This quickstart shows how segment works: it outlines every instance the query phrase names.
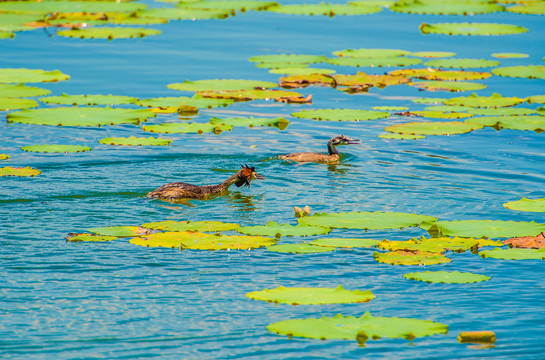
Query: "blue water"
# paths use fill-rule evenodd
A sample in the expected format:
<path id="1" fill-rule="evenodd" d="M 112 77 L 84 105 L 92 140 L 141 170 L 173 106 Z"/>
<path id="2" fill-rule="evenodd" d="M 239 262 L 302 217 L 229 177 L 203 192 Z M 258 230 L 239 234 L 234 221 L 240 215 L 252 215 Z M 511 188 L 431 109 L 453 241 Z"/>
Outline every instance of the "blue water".
<path id="1" fill-rule="evenodd" d="M 372 211 L 396 211 L 432 215 L 444 220 L 481 219 L 545 222 L 545 214 L 507 210 L 502 204 L 516 199 L 544 197 L 545 149 L 542 134 L 526 131 L 484 129 L 457 136 L 432 136 L 416 141 L 383 140 L 377 136 L 389 125 L 408 121 L 398 116 L 365 122 L 320 122 L 290 117 L 291 112 L 313 108 L 348 108 L 369 109 L 373 106 L 407 106 L 416 111 L 426 107 L 409 101 L 416 97 L 453 97 L 459 94 L 422 92 L 407 86 L 394 86 L 383 89 L 372 88 L 367 94 L 350 95 L 329 88 L 311 87 L 299 91 L 304 95 L 313 94 L 312 106 L 260 101 L 234 104 L 226 108 L 202 111 L 195 119 L 205 123 L 211 116 L 254 115 L 277 115 L 289 118 L 289 128 L 237 128 L 219 135 L 175 134 L 163 135 L 174 140 L 170 147 L 114 147 L 98 144 L 99 139 L 111 136 L 149 136 L 136 125 L 121 125 L 96 128 L 53 127 L 6 123 L 5 112 L 0 113 L 0 152 L 13 156 L 1 166 L 32 166 L 43 172 L 35 178 L 1 178 L 0 356 L 11 359 L 293 359 L 370 358 L 405 359 L 499 358 L 512 359 L 543 359 L 545 337 L 543 260 L 509 261 L 482 258 L 472 253 L 450 254 L 451 264 L 425 266 L 425 270 L 459 270 L 489 275 L 491 281 L 460 285 L 431 284 L 403 279 L 402 274 L 424 269 L 412 266 L 390 266 L 374 262 L 372 249 L 337 250 L 326 254 L 300 255 L 278 254 L 261 249 L 252 251 L 184 251 L 133 246 L 125 238 L 108 243 L 66 243 L 66 234 L 100 226 L 132 225 L 165 220 L 213 220 L 260 226 L 270 220 L 295 224 L 292 207 L 309 205 L 313 212 Z M 55 94 L 123 94 L 142 98 L 191 94 L 165 88 L 167 84 L 191 79 L 236 78 L 277 81 L 278 77 L 246 60 L 254 55 L 288 53 L 328 55 L 333 51 L 349 48 L 394 48 L 412 51 L 454 51 L 458 58 L 488 58 L 494 52 L 522 52 L 531 55 L 525 59 L 501 59 L 502 65 L 543 64 L 545 42 L 543 17 L 503 13 L 470 17 L 405 15 L 384 11 L 376 15 L 331 18 L 293 16 L 251 11 L 225 20 L 171 22 L 154 26 L 163 34 L 140 39 L 105 41 L 49 37 L 40 30 L 17 33 L 15 39 L 0 41 L 0 68 L 21 67 L 61 71 L 72 76 L 68 82 L 38 84 Z M 292 339 L 267 332 L 267 324 L 286 319 L 342 315 L 360 316 L 368 310 L 374 315 L 428 319 L 450 325 L 448 334 L 414 339 L 380 339 L 360 348 L 355 341 Z M 145 200 L 146 193 L 167 182 L 182 181 L 199 184 L 219 183 L 242 163 L 254 165 L 268 180 L 254 182 L 251 188 L 232 189 L 228 195 L 207 201 L 193 201 L 192 206 Z M 316 306 L 275 305 L 245 298 L 247 292 L 280 286 L 310 286 L 335 287 L 341 283 L 345 289 L 371 290 L 377 297 L 369 303 Z M 422 35 L 417 27 L 423 22 L 479 21 L 524 25 L 530 32 L 521 35 L 482 37 Z M 287 164 L 270 158 L 293 151 L 324 151 L 328 138 L 340 134 L 362 139 L 362 145 L 343 148 L 346 157 L 338 166 Z M 489 87 L 477 94 L 525 97 L 544 93 L 545 81 L 494 77 L 480 81 Z M 398 240 L 427 234 L 420 228 L 397 230 L 332 230 L 330 237 L 363 237 Z M 92 151 L 78 154 L 43 154 L 22 152 L 21 146 L 47 143 L 78 144 L 94 147 Z M 499 339 L 493 348 L 476 348 L 456 342 L 459 331 L 492 330 Z M 319 236 L 281 238 L 283 243 L 315 240 Z M 175 121 L 178 115 L 161 115 L 148 123 Z M 328 66 L 340 73 L 355 73 L 356 69 Z M 363 69 L 378 74 L 391 69 Z"/>

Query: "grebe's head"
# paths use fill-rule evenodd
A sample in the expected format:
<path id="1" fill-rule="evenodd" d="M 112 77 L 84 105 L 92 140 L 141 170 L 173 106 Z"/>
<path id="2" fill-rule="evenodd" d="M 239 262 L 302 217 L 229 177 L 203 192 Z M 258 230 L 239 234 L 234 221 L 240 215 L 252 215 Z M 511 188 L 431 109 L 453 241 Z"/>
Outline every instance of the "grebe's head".
<path id="1" fill-rule="evenodd" d="M 239 180 L 234 184 L 238 187 L 243 186 L 250 187 L 252 179 L 253 180 L 260 179 L 265 179 L 265 177 L 256 173 L 255 168 L 256 167 L 249 167 L 246 165 L 241 165 L 242 167 L 238 174 L 239 174 Z"/>
<path id="2" fill-rule="evenodd" d="M 360 140 L 358 139 L 352 139 L 343 135 L 340 135 L 335 137 L 330 140 L 331 145 L 336 146 L 354 144 L 360 144 Z"/>

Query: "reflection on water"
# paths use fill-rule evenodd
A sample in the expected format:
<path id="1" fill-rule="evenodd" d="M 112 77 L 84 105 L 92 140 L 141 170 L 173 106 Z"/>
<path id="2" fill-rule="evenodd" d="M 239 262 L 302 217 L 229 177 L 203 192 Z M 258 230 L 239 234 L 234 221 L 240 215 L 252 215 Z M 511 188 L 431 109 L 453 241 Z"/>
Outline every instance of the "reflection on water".
<path id="1" fill-rule="evenodd" d="M 233 204 L 228 206 L 234 208 L 238 211 L 245 212 L 255 211 L 257 209 L 256 204 L 263 200 L 263 195 L 246 195 L 238 191 L 233 191 L 228 194 L 228 201 Z"/>

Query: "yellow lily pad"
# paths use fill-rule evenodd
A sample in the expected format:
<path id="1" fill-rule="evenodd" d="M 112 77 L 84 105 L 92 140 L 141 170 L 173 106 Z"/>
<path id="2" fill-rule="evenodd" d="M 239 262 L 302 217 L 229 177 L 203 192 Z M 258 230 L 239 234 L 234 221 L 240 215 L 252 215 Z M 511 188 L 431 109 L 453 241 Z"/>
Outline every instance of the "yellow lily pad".
<path id="1" fill-rule="evenodd" d="M 25 146 L 20 149 L 27 152 L 50 153 L 71 153 L 76 152 L 76 153 L 88 151 L 92 150 L 89 146 L 75 145 L 61 145 L 55 144 L 49 145 L 39 145 Z"/>
<path id="2" fill-rule="evenodd" d="M 190 242 L 195 240 L 208 238 L 210 234 L 203 233 L 192 231 L 184 231 L 182 232 L 172 232 L 154 233 L 142 237 L 134 238 L 129 241 L 132 244 L 147 247 L 155 247 L 178 248 L 182 248 L 182 243 L 186 242 Z"/>
<path id="3" fill-rule="evenodd" d="M 10 156 L 6 154 L 0 154 L 0 160 L 6 160 L 10 158 Z"/>
<path id="4" fill-rule="evenodd" d="M 427 252 L 418 250 L 416 251 L 392 251 L 384 253 L 376 252 L 374 254 L 374 259 L 378 262 L 393 265 L 429 265 L 447 263 L 451 261 L 451 259 L 440 253 Z"/>
<path id="5" fill-rule="evenodd" d="M 206 250 L 251 250 L 272 245 L 276 243 L 276 239 L 267 237 L 257 236 L 235 235 L 210 235 L 205 238 L 195 238 L 184 240 L 181 245 L 181 249 Z"/>
<path id="6" fill-rule="evenodd" d="M 82 233 L 80 234 L 70 234 L 65 238 L 69 242 L 107 242 L 112 241 L 117 239 L 117 237 L 115 236 L 98 235 L 94 234 Z"/>
<path id="7" fill-rule="evenodd" d="M 151 234 L 150 230 L 142 227 L 136 226 L 109 226 L 107 227 L 101 227 L 86 229 L 90 232 L 96 234 L 105 236 L 118 237 L 125 237 L 142 236 Z"/>
<path id="8" fill-rule="evenodd" d="M 336 249 L 332 247 L 326 247 L 305 243 L 296 243 L 294 244 L 283 244 L 275 245 L 267 247 L 268 252 L 269 251 L 283 253 L 294 253 L 299 254 L 318 253 L 334 251 Z"/>
<path id="9" fill-rule="evenodd" d="M 104 138 L 98 141 L 100 142 L 98 143 L 105 144 L 121 146 L 167 146 L 173 141 L 169 139 L 149 137 L 136 137 L 132 136 L 130 137 L 114 137 Z"/>
<path id="10" fill-rule="evenodd" d="M 403 275 L 404 278 L 408 279 L 433 283 L 472 283 L 485 281 L 490 280 L 489 276 L 467 272 L 451 271 L 426 271 L 424 272 L 418 272 L 408 273 Z"/>
<path id="11" fill-rule="evenodd" d="M 520 26 L 508 24 L 486 23 L 466 23 L 440 23 L 430 24 L 424 23 L 420 25 L 420 29 L 423 34 L 433 34 L 456 35 L 488 36 L 495 35 L 506 35 L 519 34 L 528 32 L 527 28 Z"/>
<path id="12" fill-rule="evenodd" d="M 141 226 L 145 228 L 167 231 L 188 231 L 211 232 L 215 232 L 228 231 L 237 229 L 241 226 L 236 223 L 226 223 L 218 221 L 180 221 L 166 220 L 166 221 L 146 223 Z"/>
<path id="13" fill-rule="evenodd" d="M 5 176 L 31 177 L 41 174 L 40 170 L 29 167 L 15 167 L 5 166 L 7 167 L 0 168 L 0 177 Z"/>
<path id="14" fill-rule="evenodd" d="M 265 301 L 273 303 L 282 303 L 294 305 L 311 305 L 328 304 L 351 303 L 366 303 L 375 298 L 370 290 L 365 291 L 357 290 L 345 290 L 340 284 L 337 288 L 298 287 L 288 287 L 280 286 L 274 289 L 266 289 L 245 294 L 248 298 Z"/>
<path id="15" fill-rule="evenodd" d="M 0 83 L 0 97 L 15 98 L 20 98 L 42 96 L 46 95 L 51 92 L 50 90 L 37 87 L 27 86 L 23 84 L 4 84 Z"/>
<path id="16" fill-rule="evenodd" d="M 14 98 L 0 97 L 0 111 L 18 110 L 23 109 L 34 108 L 38 106 L 38 104 L 35 100 L 22 98 Z"/>
<path id="17" fill-rule="evenodd" d="M 0 68 L 0 83 L 25 83 L 48 82 L 55 82 L 60 81 L 67 80 L 71 77 L 57 70 L 52 71 L 48 71 L 37 69 L 13 68 Z M 6 3 L 0 3 L 1 5 Z"/>
<path id="18" fill-rule="evenodd" d="M 450 121 L 452 122 L 413 122 L 394 125 L 386 127 L 385 131 L 396 133 L 422 135 L 444 135 L 448 136 L 450 135 L 467 133 L 479 129 L 483 128 L 484 125 L 464 122 Z"/>
<path id="19" fill-rule="evenodd" d="M 328 247 L 352 248 L 357 247 L 362 247 L 367 248 L 376 246 L 380 242 L 379 240 L 360 238 L 321 238 L 310 242 L 310 244 Z"/>
<path id="20" fill-rule="evenodd" d="M 86 39 L 84 38 L 101 39 L 106 39 L 111 40 L 116 39 L 139 38 L 148 36 L 161 34 L 160 30 L 144 28 L 116 27 L 90 27 L 88 28 L 79 28 L 57 31 L 57 35 L 65 37 Z"/>

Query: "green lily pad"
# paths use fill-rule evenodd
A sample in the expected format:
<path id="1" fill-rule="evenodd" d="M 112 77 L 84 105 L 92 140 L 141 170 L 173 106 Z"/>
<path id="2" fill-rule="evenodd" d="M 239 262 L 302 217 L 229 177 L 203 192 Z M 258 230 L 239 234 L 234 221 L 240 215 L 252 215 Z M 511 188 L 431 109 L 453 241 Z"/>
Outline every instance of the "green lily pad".
<path id="1" fill-rule="evenodd" d="M 538 212 L 545 212 L 545 198 L 533 199 L 522 198 L 522 199 L 515 201 L 508 202 L 503 204 L 504 208 L 521 211 Z"/>
<path id="2" fill-rule="evenodd" d="M 103 95 L 69 95 L 64 93 L 59 96 L 53 96 L 40 98 L 40 101 L 47 103 L 59 104 L 64 105 L 109 105 L 130 104 L 139 100 L 133 97 L 125 96 Z"/>
<path id="3" fill-rule="evenodd" d="M 362 5 L 340 4 L 334 4 L 322 2 L 318 4 L 303 4 L 281 5 L 274 6 L 267 8 L 267 11 L 284 14 L 301 15 L 323 15 L 332 17 L 338 15 L 365 15 L 377 13 L 382 11 L 382 7 L 370 5 L 368 6 Z"/>
<path id="4" fill-rule="evenodd" d="M 25 146 L 20 149 L 27 152 L 50 153 L 71 153 L 76 152 L 76 153 L 88 151 L 92 150 L 89 146 L 75 145 L 67 145 L 53 144 L 49 145 L 39 145 Z"/>
<path id="5" fill-rule="evenodd" d="M 485 14 L 504 11 L 505 7 L 501 5 L 493 3 L 472 1 L 454 1 L 446 2 L 442 1 L 408 0 L 410 1 L 396 2 L 390 7 L 390 11 L 414 14 L 454 15 L 466 15 Z"/>
<path id="6" fill-rule="evenodd" d="M 491 54 L 492 57 L 501 58 L 528 58 L 529 56 L 528 54 L 524 53 L 495 53 Z"/>
<path id="7" fill-rule="evenodd" d="M 431 60 L 425 63 L 424 65 L 432 67 L 449 68 L 475 68 L 492 67 L 500 65 L 500 62 L 495 60 L 477 59 L 469 59 L 441 59 Z"/>
<path id="8" fill-rule="evenodd" d="M 206 10 L 208 9 L 182 8 L 170 8 L 164 7 L 162 8 L 155 8 L 146 10 L 145 13 L 146 16 L 151 17 L 163 18 L 171 20 L 191 20 L 222 19 L 226 18 L 230 16 L 230 10 L 222 9 L 214 9 Z"/>
<path id="9" fill-rule="evenodd" d="M 270 220 L 266 225 L 252 226 L 248 226 L 237 229 L 238 232 L 250 235 L 257 235 L 274 236 L 278 238 L 285 236 L 308 236 L 312 235 L 325 234 L 330 232 L 329 227 L 317 226 L 311 226 L 299 225 L 295 226 L 288 224 L 280 224 Z"/>
<path id="10" fill-rule="evenodd" d="M 542 2 L 537 1 L 535 2 L 524 3 L 508 7 L 506 10 L 509 12 L 521 14 L 544 15 L 545 15 L 545 4 Z"/>
<path id="11" fill-rule="evenodd" d="M 172 83 L 167 85 L 167 88 L 183 91 L 191 91 L 195 92 L 200 91 L 214 91 L 237 90 L 266 89 L 275 87 L 278 85 L 272 82 L 252 80 L 219 79 L 213 80 L 201 80 L 193 81 L 187 80 L 182 83 Z"/>
<path id="12" fill-rule="evenodd" d="M 330 86 L 336 86 L 336 81 L 333 77 L 326 74 L 306 74 L 302 75 L 291 75 L 279 78 L 279 86 L 285 88 L 303 88 L 311 85 Z"/>
<path id="13" fill-rule="evenodd" d="M 506 260 L 541 260 L 545 259 L 545 248 L 537 249 L 515 248 L 508 249 L 499 249 L 485 250 L 478 253 L 483 258 L 492 258 Z"/>
<path id="14" fill-rule="evenodd" d="M 55 82 L 60 81 L 67 80 L 71 77 L 57 70 L 52 71 L 48 71 L 37 69 L 13 68 L 0 68 L 0 83 L 26 83 L 49 82 Z M 5 2 L 0 2 L 0 4 L 5 4 Z"/>
<path id="15" fill-rule="evenodd" d="M 518 108 L 505 107 L 501 108 L 489 108 L 469 109 L 465 110 L 475 115 L 499 116 L 507 116 L 514 115 L 518 116 L 525 115 L 535 114 L 538 112 L 536 109 L 522 108 Z"/>
<path id="16" fill-rule="evenodd" d="M 358 49 L 349 49 L 334 51 L 333 54 L 340 57 L 347 57 L 370 58 L 390 58 L 403 56 L 411 54 L 409 51 L 397 49 L 387 49 L 365 48 Z"/>
<path id="17" fill-rule="evenodd" d="M 268 325 L 267 329 L 272 332 L 282 335 L 324 340 L 329 339 L 350 339 L 355 340 L 362 345 L 368 338 L 377 339 L 382 337 L 395 338 L 405 338 L 412 341 L 414 338 L 438 334 L 447 334 L 448 330 L 448 326 L 444 324 L 427 320 L 391 317 L 374 317 L 367 311 L 362 317 L 344 316 L 340 314 L 330 318 L 324 317 L 320 318 L 296 319 L 285 320 Z"/>
<path id="18" fill-rule="evenodd" d="M 26 177 L 28 176 L 33 177 L 42 173 L 41 172 L 40 170 L 28 167 L 15 167 L 5 166 L 7 167 L 0 168 L 0 177 L 5 176 L 11 176 Z"/>
<path id="19" fill-rule="evenodd" d="M 322 238 L 310 242 L 310 244 L 322 246 L 327 247 L 336 247 L 347 248 L 362 247 L 366 248 L 376 246 L 379 242 L 379 240 L 359 238 Z"/>
<path id="20" fill-rule="evenodd" d="M 180 221 L 166 220 L 168 221 L 155 222 L 142 224 L 142 227 L 152 229 L 167 231 L 188 231 L 211 232 L 215 232 L 228 231 L 237 229 L 241 226 L 236 223 L 226 223 L 218 221 Z"/>
<path id="21" fill-rule="evenodd" d="M 328 213 L 316 213 L 311 216 L 302 217 L 298 219 L 299 224 L 303 225 L 318 226 L 324 226 L 333 228 L 368 229 L 391 229 L 417 226 L 424 222 L 430 222 L 435 221 L 435 217 L 430 216 L 396 212 L 357 212 Z"/>
<path id="22" fill-rule="evenodd" d="M 147 247 L 181 248 L 183 243 L 207 238 L 211 235 L 209 234 L 192 231 L 185 231 L 181 232 L 170 232 L 154 233 L 142 237 L 134 238 L 128 241 L 132 244 Z"/>
<path id="23" fill-rule="evenodd" d="M 205 238 L 197 238 L 184 240 L 181 245 L 182 250 L 186 249 L 199 250 L 251 250 L 272 245 L 276 243 L 276 239 L 272 238 L 257 236 L 231 235 L 210 235 Z"/>
<path id="24" fill-rule="evenodd" d="M 420 69 L 400 69 L 389 72 L 390 75 L 399 76 L 404 76 L 427 80 L 457 81 L 470 80 L 482 80 L 491 77 L 492 74 L 488 72 L 481 72 L 462 70 L 447 70 L 431 68 L 422 68 Z"/>
<path id="25" fill-rule="evenodd" d="M 131 109 L 91 107 L 71 107 L 67 108 L 45 108 L 30 110 L 22 110 L 17 112 L 9 113 L 7 116 L 8 123 L 19 123 L 58 126 L 84 126 L 88 127 L 93 126 L 111 125 L 120 124 L 138 124 L 142 121 L 146 121 L 148 118 L 157 116 L 152 111 L 141 109 Z"/>
<path id="26" fill-rule="evenodd" d="M 539 79 L 545 79 L 545 66 L 541 65 L 529 65 L 525 66 L 521 66 L 501 67 L 493 69 L 492 73 L 499 76 L 514 77 L 518 78 Z"/>
<path id="27" fill-rule="evenodd" d="M 10 156 L 6 154 L 0 154 L 0 160 L 6 160 L 10 158 Z"/>
<path id="28" fill-rule="evenodd" d="M 66 239 L 69 242 L 107 242 L 112 241 L 117 239 L 117 237 L 115 236 L 98 235 L 82 233 L 83 234 L 69 234 Z"/>
<path id="29" fill-rule="evenodd" d="M 436 264 L 447 263 L 451 261 L 451 259 L 440 253 L 435 253 L 416 250 L 418 251 L 392 251 L 384 253 L 374 252 L 374 259 L 378 262 L 393 265 L 432 265 Z"/>
<path id="30" fill-rule="evenodd" d="M 426 137 L 421 135 L 405 134 L 393 133 L 391 134 L 383 134 L 379 135 L 380 138 L 387 139 L 399 139 L 404 140 L 402 139 L 413 140 L 423 139 Z"/>
<path id="31" fill-rule="evenodd" d="M 479 244 L 478 240 L 473 238 L 466 238 L 456 237 L 452 238 L 448 237 L 430 238 L 429 239 L 422 237 L 420 240 L 416 239 L 412 239 L 405 241 L 390 241 L 386 239 L 377 244 L 379 248 L 390 251 L 396 251 L 400 250 L 405 251 L 417 251 L 438 253 L 442 253 L 448 250 L 455 252 L 464 252 Z"/>
<path id="32" fill-rule="evenodd" d="M 534 236 L 545 231 L 545 224 L 541 224 L 535 222 L 487 220 L 455 220 L 451 221 L 439 221 L 431 223 L 430 222 L 419 225 L 434 236 L 438 234 L 442 236 L 449 236 L 472 237 L 501 238 L 527 236 Z"/>
<path id="33" fill-rule="evenodd" d="M 503 129 L 503 128 L 515 130 L 523 130 L 540 132 L 545 131 L 545 116 L 522 116 L 504 115 L 506 116 L 486 117 L 479 117 L 465 120 L 466 122 L 476 124 L 493 127 L 497 129 Z"/>
<path id="34" fill-rule="evenodd" d="M 516 97 L 504 97 L 500 94 L 495 93 L 489 97 L 483 96 L 479 96 L 476 94 L 472 94 L 466 97 L 457 97 L 444 100 L 444 104 L 449 105 L 453 105 L 474 107 L 478 108 L 501 107 L 507 107 L 516 105 L 525 101 L 525 99 Z"/>
<path id="35" fill-rule="evenodd" d="M 98 141 L 99 143 L 104 144 L 124 146 L 166 146 L 170 144 L 173 140 L 161 138 L 147 137 L 136 137 L 132 136 L 130 137 L 114 137 L 104 138 Z"/>
<path id="36" fill-rule="evenodd" d="M 406 114 L 417 116 L 429 118 L 450 119 L 454 119 L 469 118 L 473 117 L 473 114 L 459 112 L 451 111 L 441 111 L 426 110 L 422 111 L 411 111 Z"/>
<path id="37" fill-rule="evenodd" d="M 443 104 L 445 100 L 449 100 L 445 98 L 437 98 L 433 97 L 435 98 L 420 98 L 412 99 L 411 101 L 416 103 L 433 104 Z"/>
<path id="38" fill-rule="evenodd" d="M 292 113 L 292 116 L 302 118 L 318 120 L 337 121 L 358 121 L 380 119 L 387 118 L 390 114 L 386 112 L 368 110 L 346 109 L 318 109 L 314 110 L 305 110 Z"/>
<path id="39" fill-rule="evenodd" d="M 298 75 L 324 74 L 332 74 L 336 72 L 335 70 L 331 69 L 318 68 L 304 67 L 283 67 L 281 68 L 276 68 L 269 70 L 270 73 L 275 74 Z"/>
<path id="40" fill-rule="evenodd" d="M 496 35 L 506 35 L 519 34 L 528 32 L 527 28 L 520 26 L 508 24 L 486 23 L 440 23 L 430 24 L 424 23 L 420 25 L 420 29 L 423 34 L 433 34 L 456 35 L 470 35 L 474 36 L 479 35 L 485 36 Z"/>
<path id="41" fill-rule="evenodd" d="M 298 287 L 288 287 L 280 286 L 274 289 L 266 289 L 245 294 L 248 298 L 270 302 L 297 305 L 311 305 L 328 304 L 351 303 L 365 303 L 375 298 L 370 290 L 365 291 L 357 290 L 352 291 L 346 290 L 340 285 L 335 288 Z"/>
<path id="42" fill-rule="evenodd" d="M 146 9 L 148 5 L 130 1 L 89 1 L 79 0 L 81 1 L 51 0 L 43 0 L 45 1 L 3 2 L 0 3 L 0 12 L 12 12 L 38 14 L 57 13 L 63 13 L 86 12 L 92 13 L 103 12 L 132 12 Z"/>
<path id="43" fill-rule="evenodd" d="M 268 252 L 269 251 L 283 253 L 295 253 L 299 254 L 300 253 L 304 254 L 311 253 L 318 253 L 334 251 L 336 249 L 332 247 L 326 247 L 304 243 L 299 243 L 297 244 L 285 244 L 275 245 L 267 247 Z"/>
<path id="44" fill-rule="evenodd" d="M 467 133 L 482 128 L 483 126 L 479 124 L 463 122 L 452 121 L 450 122 L 413 122 L 394 125 L 386 127 L 385 131 L 396 133 L 423 135 L 450 135 Z"/>
<path id="45" fill-rule="evenodd" d="M 472 283 L 486 281 L 491 278 L 485 275 L 484 275 L 467 272 L 451 271 L 426 271 L 424 272 L 418 272 L 408 273 L 403 275 L 404 278 L 414 280 L 427 282 L 432 283 Z"/>
<path id="46" fill-rule="evenodd" d="M 47 89 L 36 87 L 27 86 L 23 84 L 16 84 L 18 85 L 10 84 L 0 84 L 0 97 L 19 98 L 30 97 L 43 96 L 49 94 L 51 91 Z"/>
<path id="47" fill-rule="evenodd" d="M 0 111 L 18 110 L 23 109 L 33 108 L 38 106 L 38 104 L 35 100 L 22 98 L 0 97 Z"/>
<path id="48" fill-rule="evenodd" d="M 218 107 L 223 107 L 233 103 L 235 101 L 228 99 L 213 99 L 198 97 L 189 97 L 181 96 L 179 97 L 164 97 L 152 98 L 140 100 L 134 103 L 140 106 L 157 107 L 165 109 L 172 108 L 172 113 L 177 112 L 180 107 L 187 106 L 191 106 L 202 109 Z"/>
<path id="49" fill-rule="evenodd" d="M 241 12 L 252 11 L 250 10 L 256 11 L 265 10 L 271 6 L 278 5 L 275 1 L 255 0 L 208 0 L 206 1 L 191 2 L 187 3 L 181 2 L 176 5 L 177 7 L 197 9 L 206 9 L 210 10 L 215 9 L 219 9 L 228 10 L 232 12 L 241 11 Z"/>
<path id="50" fill-rule="evenodd" d="M 266 126 L 270 127 L 275 126 L 282 130 L 286 129 L 289 123 L 289 121 L 284 118 L 280 117 L 272 118 L 256 118 L 252 117 L 248 118 L 243 117 L 231 118 L 220 118 L 214 117 L 210 119 L 210 123 L 215 124 L 220 124 L 232 126 L 247 126 L 251 127 L 260 126 Z"/>
<path id="51" fill-rule="evenodd" d="M 373 106 L 372 108 L 373 110 L 384 111 L 404 111 L 409 110 L 409 107 L 403 106 Z"/>
<path id="52" fill-rule="evenodd" d="M 403 75 L 385 75 L 367 74 L 361 71 L 356 74 L 347 75 L 339 74 L 333 76 L 336 82 L 337 86 L 373 86 L 383 88 L 387 86 L 405 84 L 411 80 L 409 78 Z"/>
<path id="53" fill-rule="evenodd" d="M 526 100 L 529 104 L 536 103 L 538 103 L 545 104 L 545 95 L 536 95 L 528 97 L 527 96 Z"/>
<path id="54" fill-rule="evenodd" d="M 36 15 L 31 14 L 19 13 L 8 13 L 0 12 L 0 31 L 3 33 L 2 38 L 6 39 L 13 38 L 15 34 L 12 32 L 19 31 L 24 31 L 33 30 L 36 28 L 26 24 L 33 22 L 37 19 Z"/>
<path id="55" fill-rule="evenodd" d="M 87 229 L 89 232 L 100 235 L 118 237 L 129 237 L 149 235 L 151 230 L 142 227 L 136 226 L 110 226 L 108 227 L 100 227 Z"/>
<path id="56" fill-rule="evenodd" d="M 233 127 L 229 125 L 218 124 L 204 123 L 163 123 L 165 124 L 149 125 L 143 126 L 142 129 L 147 132 L 158 133 L 196 133 L 200 134 L 210 132 L 215 134 L 219 134 L 224 131 L 230 131 Z"/>
<path id="57" fill-rule="evenodd" d="M 0 30 L 0 39 L 13 39 L 15 36 L 16 35 L 12 32 L 4 31 Z"/>
<path id="58" fill-rule="evenodd" d="M 335 65 L 345 66 L 360 67 L 397 67 L 410 66 L 419 64 L 423 61 L 417 58 L 413 58 L 398 56 L 394 57 L 378 57 L 374 58 L 354 57 L 343 57 L 327 59 L 326 62 Z"/>
<path id="59" fill-rule="evenodd" d="M 148 18 L 146 10 L 135 12 L 114 12 L 110 11 L 102 12 L 81 12 L 55 13 L 50 13 L 42 20 L 36 23 L 44 26 L 73 27 L 79 27 L 105 25 L 109 24 L 128 25 L 139 25 L 162 24 L 169 22 L 166 18 L 149 17 Z"/>
<path id="60" fill-rule="evenodd" d="M 160 30 L 144 28 L 114 27 L 91 27 L 89 28 L 80 28 L 57 31 L 57 35 L 65 37 L 76 38 L 108 39 L 110 40 L 117 39 L 136 38 L 140 38 L 152 35 L 157 35 L 162 34 Z"/>
<path id="61" fill-rule="evenodd" d="M 467 82 L 459 81 L 421 81 L 419 82 L 413 82 L 408 84 L 408 85 L 423 89 L 429 91 L 448 91 L 452 92 L 471 91 L 475 91 L 485 89 L 486 85 L 478 83 Z"/>
<path id="62" fill-rule="evenodd" d="M 209 91 L 199 92 L 198 94 L 204 98 L 221 99 L 231 99 L 235 101 L 267 100 L 274 100 L 279 99 L 285 97 L 301 97 L 303 96 L 299 93 L 291 91 L 266 89 L 262 90 L 257 89 L 255 90 L 239 90 L 213 91 Z"/>
<path id="63" fill-rule="evenodd" d="M 288 65 L 292 68 L 294 64 L 304 64 L 319 63 L 325 61 L 326 57 L 322 55 L 314 55 L 292 54 L 272 54 L 268 55 L 262 55 L 250 57 L 248 61 L 256 63 L 273 64 L 283 64 L 284 66 Z"/>
<path id="64" fill-rule="evenodd" d="M 419 52 L 411 52 L 410 54 L 411 56 L 427 58 L 439 58 L 452 57 L 457 55 L 457 54 L 453 52 L 437 51 L 421 51 Z"/>

